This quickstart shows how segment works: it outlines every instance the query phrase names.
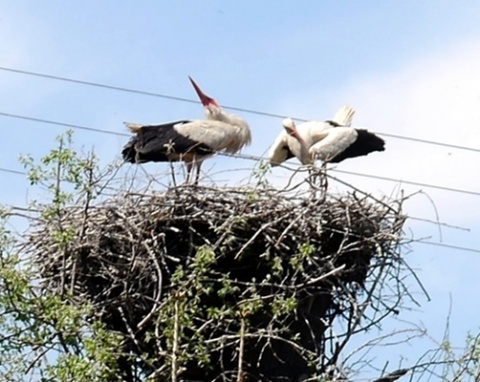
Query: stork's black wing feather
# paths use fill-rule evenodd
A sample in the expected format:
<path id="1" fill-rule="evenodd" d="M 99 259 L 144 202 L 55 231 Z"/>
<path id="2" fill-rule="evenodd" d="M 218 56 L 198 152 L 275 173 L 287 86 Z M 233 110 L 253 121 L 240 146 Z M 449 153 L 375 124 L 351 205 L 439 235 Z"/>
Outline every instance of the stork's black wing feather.
<path id="1" fill-rule="evenodd" d="M 410 369 L 400 369 L 385 375 L 385 376 L 375 380 L 372 382 L 391 382 L 395 381 L 407 373 Z"/>
<path id="2" fill-rule="evenodd" d="M 125 145 L 122 151 L 122 155 L 125 161 L 132 163 L 157 162 L 161 162 L 175 160 L 171 154 L 180 154 L 193 153 L 201 155 L 207 155 L 213 152 L 211 148 L 204 144 L 191 139 L 178 133 L 174 128 L 178 124 L 188 123 L 191 121 L 183 120 L 157 125 L 148 125 L 142 126 L 135 136 Z"/>
<path id="3" fill-rule="evenodd" d="M 325 122 L 333 126 L 334 127 L 341 127 L 342 125 L 335 121 L 331 120 L 326 120 Z"/>
<path id="4" fill-rule="evenodd" d="M 345 159 L 350 158 L 366 155 L 372 152 L 377 151 L 385 151 L 385 141 L 376 135 L 366 130 L 360 129 L 356 129 L 358 135 L 355 141 L 342 152 L 329 161 L 332 163 L 337 163 Z"/>
<path id="5" fill-rule="evenodd" d="M 294 157 L 294 155 L 290 149 L 288 145 L 284 145 L 286 146 L 282 147 L 282 150 L 286 152 L 286 157 L 285 161 L 289 159 Z"/>

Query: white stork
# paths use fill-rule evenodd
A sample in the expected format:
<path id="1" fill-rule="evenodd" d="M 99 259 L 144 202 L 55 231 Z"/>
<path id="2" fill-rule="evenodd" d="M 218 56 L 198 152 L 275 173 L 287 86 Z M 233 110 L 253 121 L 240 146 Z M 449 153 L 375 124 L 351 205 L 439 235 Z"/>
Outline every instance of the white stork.
<path id="1" fill-rule="evenodd" d="M 185 120 L 156 125 L 145 125 L 130 123 L 125 124 L 134 135 L 122 150 L 124 160 L 131 163 L 178 161 L 184 161 L 187 168 L 187 174 L 186 183 L 190 180 L 193 166 L 196 170 L 195 183 L 198 183 L 201 166 L 204 160 L 211 156 L 216 152 L 236 153 L 251 142 L 251 133 L 247 122 L 240 117 L 226 112 L 222 109 L 216 100 L 206 95 L 194 81 L 189 77 L 204 107 L 207 120 Z"/>
<path id="2" fill-rule="evenodd" d="M 374 134 L 363 129 L 357 129 L 350 127 L 354 112 L 352 108 L 344 105 L 336 114 L 333 120 L 323 121 L 309 121 L 296 126 L 291 117 L 283 120 L 284 131 L 278 136 L 269 153 L 270 164 L 274 167 L 295 156 L 305 165 L 312 164 L 318 158 L 325 163 L 337 163 L 345 159 L 366 155 L 374 151 L 383 151 L 385 142 Z"/>

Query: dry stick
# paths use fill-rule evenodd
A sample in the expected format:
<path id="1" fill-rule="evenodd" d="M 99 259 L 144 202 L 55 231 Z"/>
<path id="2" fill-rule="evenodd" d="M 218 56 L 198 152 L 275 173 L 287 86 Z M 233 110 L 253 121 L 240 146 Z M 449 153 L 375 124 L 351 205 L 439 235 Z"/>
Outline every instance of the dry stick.
<path id="1" fill-rule="evenodd" d="M 173 162 L 171 161 L 169 161 L 170 169 L 171 173 L 170 174 L 172 178 L 173 184 L 175 189 L 177 188 L 177 184 L 175 174 L 174 165 L 173 167 Z"/>
<path id="2" fill-rule="evenodd" d="M 346 265 L 347 264 L 342 264 L 342 265 L 336 268 L 335 268 L 328 272 L 320 276 L 313 279 L 310 279 L 306 282 L 295 286 L 300 288 L 305 286 L 314 284 L 320 281 L 336 274 L 339 273 L 345 269 Z"/>
<path id="3" fill-rule="evenodd" d="M 297 217 L 291 221 L 281 234 L 275 244 L 275 247 L 279 247 L 278 246 L 288 232 L 298 221 L 299 220 L 303 218 L 305 213 L 309 211 L 306 209 L 301 213 L 299 213 Z"/>
<path id="4" fill-rule="evenodd" d="M 125 162 L 121 161 L 122 162 L 116 162 L 107 166 L 107 168 L 100 174 L 96 178 L 93 185 L 98 185 L 99 189 L 98 187 L 96 194 L 98 195 L 102 195 L 104 189 L 110 188 L 109 185 L 113 180 L 116 176 Z M 101 183 L 99 182 L 104 181 Z"/>
<path id="5" fill-rule="evenodd" d="M 308 182 L 306 179 L 296 185 L 291 188 L 289 188 L 292 183 L 294 178 L 297 173 L 306 171 L 305 170 L 305 168 L 302 166 L 301 166 L 294 169 L 292 174 L 289 178 L 287 183 L 284 188 L 286 190 L 291 191 L 301 186 L 303 182 L 308 184 Z M 307 171 L 308 169 L 308 168 L 306 169 Z"/>
<path id="6" fill-rule="evenodd" d="M 57 164 L 55 184 L 54 198 L 55 198 L 56 207 L 58 207 L 61 182 L 61 169 L 62 165 L 60 159 L 58 159 Z M 62 242 L 63 247 L 62 260 L 62 265 L 61 288 L 61 292 L 60 294 L 63 299 L 65 291 L 66 269 L 66 262 L 67 252 L 65 247 Z M 57 210 L 57 218 L 58 228 L 63 237 L 63 231 L 64 232 L 59 213 Z M 60 140 L 59 148 L 59 152 L 62 152 L 63 148 L 63 140 Z M 74 275 L 71 277 L 74 278 Z"/>
<path id="7" fill-rule="evenodd" d="M 340 353 L 346 345 L 354 333 L 355 329 L 359 324 L 362 317 L 365 311 L 374 297 L 373 298 L 373 293 L 376 289 L 376 286 L 379 282 L 380 276 L 385 266 L 383 263 L 380 268 L 379 276 L 375 279 L 372 286 L 368 292 L 363 304 L 363 308 L 358 309 L 358 313 L 354 319 L 348 323 L 348 330 L 342 343 L 338 344 L 331 359 L 330 364 L 336 364 Z"/>
<path id="8" fill-rule="evenodd" d="M 136 338 L 132 328 L 131 328 L 127 318 L 124 310 L 122 307 L 118 307 L 118 309 L 117 309 L 119 312 L 126 329 L 130 336 L 132 340 L 138 348 L 142 348 L 141 347 L 137 339 Z"/>
<path id="9" fill-rule="evenodd" d="M 177 357 L 178 345 L 179 339 L 178 341 L 179 323 L 179 308 L 178 303 L 179 305 L 178 293 L 175 297 L 174 308 L 174 329 L 173 334 L 172 357 L 172 363 L 171 378 L 171 382 L 177 382 L 178 368 L 178 361 Z"/>
<path id="10" fill-rule="evenodd" d="M 328 177 L 348 187 L 349 187 L 355 191 L 360 193 L 365 196 L 370 198 L 385 207 L 396 215 L 400 214 L 399 213 L 399 212 L 394 209 L 384 202 L 377 198 L 372 195 L 365 192 L 345 181 L 341 180 L 334 176 L 330 175 L 327 174 Z"/>
<path id="11" fill-rule="evenodd" d="M 150 374 L 146 377 L 145 381 L 152 381 L 152 382 L 157 380 L 156 378 L 160 376 L 160 374 L 166 367 L 166 365 L 164 364 L 155 370 Z"/>
<path id="12" fill-rule="evenodd" d="M 157 284 L 157 293 L 155 297 L 154 305 L 150 311 L 142 320 L 137 326 L 137 332 L 141 330 L 143 327 L 150 319 L 156 311 L 158 306 L 160 305 L 160 301 L 162 294 L 162 284 L 163 280 L 162 273 L 160 266 L 156 257 L 149 245 L 144 241 L 143 245 L 149 255 L 154 263 L 156 268 L 158 277 Z"/>
<path id="13" fill-rule="evenodd" d="M 284 343 L 289 345 L 300 353 L 304 352 L 311 356 L 317 356 L 311 350 L 304 348 L 293 341 L 275 334 L 270 330 L 264 329 L 260 329 L 255 333 L 244 333 L 244 338 L 264 338 L 280 341 Z M 226 334 L 216 338 L 209 339 L 204 341 L 207 344 L 211 344 L 217 342 L 223 342 L 226 340 L 238 341 L 238 334 L 234 334 L 230 335 Z"/>
<path id="14" fill-rule="evenodd" d="M 346 364 L 348 360 L 365 349 L 371 349 L 376 347 L 383 346 L 387 346 L 390 344 L 383 344 L 383 341 L 392 337 L 406 334 L 413 333 L 407 339 L 401 338 L 396 343 L 408 343 L 408 341 L 416 337 L 422 337 L 426 335 L 426 330 L 419 327 L 414 328 L 395 330 L 384 335 L 368 340 L 349 352 L 342 361 L 343 364 Z M 361 359 L 360 360 L 355 362 L 359 362 Z"/>
<path id="15" fill-rule="evenodd" d="M 81 242 L 83 240 L 87 223 L 87 220 L 89 216 L 89 211 L 90 203 L 92 198 L 93 178 L 93 160 L 94 159 L 90 158 L 90 162 L 87 162 L 91 165 L 87 168 L 88 174 L 88 187 L 86 193 L 86 198 L 85 205 L 83 211 L 84 214 L 79 237 Z M 70 287 L 72 295 L 74 291 L 75 282 L 76 276 L 75 278 L 78 262 L 78 256 L 74 254 L 74 259 L 72 267 L 72 272 L 71 285 Z"/>
<path id="16" fill-rule="evenodd" d="M 264 223 L 255 233 L 242 247 L 237 253 L 234 258 L 238 260 L 239 257 L 243 252 L 256 238 L 260 233 L 273 224 L 274 224 L 283 219 L 285 217 L 281 217 L 273 221 L 272 221 L 268 223 Z"/>
<path id="17" fill-rule="evenodd" d="M 30 372 L 40 359 L 41 358 L 45 356 L 48 352 L 54 349 L 54 345 L 53 345 L 45 347 L 41 352 L 40 351 L 37 355 L 30 363 L 27 369 L 25 370 L 24 375 L 26 375 Z M 50 342 L 56 335 L 57 334 L 53 334 L 44 342 Z"/>
<path id="18" fill-rule="evenodd" d="M 240 332 L 239 354 L 238 362 L 238 365 L 237 382 L 243 382 L 244 378 L 243 377 L 243 360 L 244 356 L 245 334 L 246 324 L 244 315 L 241 311 L 240 314 L 241 323 Z"/>

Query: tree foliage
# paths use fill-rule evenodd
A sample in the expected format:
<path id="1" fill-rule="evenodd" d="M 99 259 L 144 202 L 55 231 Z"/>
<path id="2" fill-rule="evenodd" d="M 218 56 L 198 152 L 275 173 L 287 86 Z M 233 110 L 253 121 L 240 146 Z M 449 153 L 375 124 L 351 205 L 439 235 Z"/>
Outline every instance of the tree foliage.
<path id="1" fill-rule="evenodd" d="M 115 352 L 121 340 L 116 333 L 106 330 L 104 324 L 94 318 L 94 312 L 91 305 L 86 302 L 79 304 L 75 299 L 74 293 L 66 288 L 60 293 L 43 288 L 43 281 L 38 272 L 38 264 L 24 252 L 25 243 L 22 237 L 14 236 L 7 228 L 8 219 L 20 214 L 3 209 L 0 235 L 0 379 L 7 381 L 24 381 L 30 379 L 44 381 L 99 381 L 117 380 L 117 356 Z M 83 158 L 72 148 L 71 131 L 58 138 L 58 148 L 53 150 L 41 160 L 41 165 L 36 165 L 31 157 L 23 157 L 22 161 L 28 171 L 28 178 L 32 185 L 41 187 L 52 199 L 46 203 L 32 202 L 27 222 L 32 223 L 40 216 L 51 224 L 54 241 L 62 248 L 66 248 L 71 239 L 72 229 L 61 224 L 61 217 L 66 206 L 73 201 L 76 195 L 81 195 L 87 199 L 92 199 L 91 178 L 96 165 L 96 158 L 92 155 Z"/>

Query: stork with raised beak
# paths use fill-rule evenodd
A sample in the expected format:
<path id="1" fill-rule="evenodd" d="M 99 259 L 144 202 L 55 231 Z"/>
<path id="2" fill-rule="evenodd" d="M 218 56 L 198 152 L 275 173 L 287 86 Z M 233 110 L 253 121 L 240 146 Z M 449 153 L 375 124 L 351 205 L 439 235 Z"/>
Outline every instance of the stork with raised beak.
<path id="1" fill-rule="evenodd" d="M 193 167 L 196 171 L 195 178 L 195 185 L 199 179 L 201 166 L 204 160 L 219 152 L 224 152 L 232 154 L 239 152 L 243 147 L 251 143 L 251 132 L 247 122 L 238 116 L 224 111 L 216 100 L 206 95 L 200 88 L 193 79 L 189 78 L 204 107 L 204 111 L 207 119 L 201 120 L 184 120 L 155 125 L 144 125 L 132 123 L 125 123 L 130 131 L 135 134 L 123 148 L 122 154 L 125 161 L 132 163 L 184 161 L 187 168 L 186 184 L 191 180 Z"/>
<path id="2" fill-rule="evenodd" d="M 304 165 L 313 164 L 316 159 L 320 159 L 324 163 L 337 163 L 346 159 L 366 155 L 375 151 L 383 151 L 385 142 L 376 135 L 364 129 L 358 129 L 350 127 L 354 113 L 353 109 L 347 106 L 343 106 L 337 112 L 333 120 L 305 122 L 297 126 L 291 118 L 283 119 L 283 125 L 284 129 L 277 138 L 270 151 L 269 155 L 270 165 L 276 166 L 295 156 Z"/>

